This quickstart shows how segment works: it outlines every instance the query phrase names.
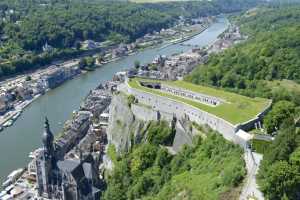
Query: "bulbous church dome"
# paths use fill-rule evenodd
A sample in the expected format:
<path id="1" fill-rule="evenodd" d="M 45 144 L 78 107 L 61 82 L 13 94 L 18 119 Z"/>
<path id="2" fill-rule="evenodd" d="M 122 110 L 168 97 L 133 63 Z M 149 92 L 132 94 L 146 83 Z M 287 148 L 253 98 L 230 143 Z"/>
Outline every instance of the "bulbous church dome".
<path id="1" fill-rule="evenodd" d="M 48 148 L 51 147 L 53 143 L 54 137 L 51 131 L 50 130 L 49 123 L 47 118 L 45 118 L 44 129 L 44 130 L 43 134 L 42 139 L 44 146 L 44 147 Z"/>

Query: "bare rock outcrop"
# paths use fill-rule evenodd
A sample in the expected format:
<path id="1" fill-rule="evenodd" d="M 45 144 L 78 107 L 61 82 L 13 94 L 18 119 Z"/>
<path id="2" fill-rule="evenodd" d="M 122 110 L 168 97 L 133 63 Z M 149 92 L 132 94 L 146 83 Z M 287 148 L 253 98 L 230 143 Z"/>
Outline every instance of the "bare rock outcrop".
<path id="1" fill-rule="evenodd" d="M 108 135 L 108 139 L 109 143 L 114 145 L 117 151 L 117 152 L 124 151 L 128 151 L 133 143 L 141 141 L 143 137 L 143 134 L 145 131 L 148 123 L 142 120 L 136 118 L 132 111 L 130 106 L 128 105 L 127 96 L 122 94 L 118 94 L 113 96 L 112 101 L 110 107 L 110 113 L 108 131 L 107 130 Z"/>

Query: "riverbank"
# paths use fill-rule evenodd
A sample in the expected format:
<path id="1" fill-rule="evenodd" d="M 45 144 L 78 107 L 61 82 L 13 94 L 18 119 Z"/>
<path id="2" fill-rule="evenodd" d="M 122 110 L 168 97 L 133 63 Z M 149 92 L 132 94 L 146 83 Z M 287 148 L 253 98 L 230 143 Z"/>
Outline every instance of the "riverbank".
<path id="1" fill-rule="evenodd" d="M 18 188 L 21 190 L 23 188 L 24 193 L 36 194 L 35 188 L 33 191 L 32 188 L 34 188 L 34 184 L 26 183 L 25 182 L 29 180 L 27 175 L 26 173 L 23 177 L 22 175 L 22 180 L 18 181 L 18 182 L 15 186 L 14 184 L 14 188 Z M 177 57 L 190 55 L 196 52 L 192 51 L 189 51 L 191 52 L 185 52 L 185 53 L 173 56 L 170 56 L 165 59 L 169 60 L 173 60 L 174 62 L 174 57 L 176 58 L 175 60 L 177 60 Z M 85 105 L 81 105 L 81 109 L 85 110 L 85 111 L 89 109 L 87 108 L 92 108 L 92 112 L 94 107 L 95 106 L 84 106 L 89 104 L 85 99 Z M 89 102 L 95 102 L 95 98 L 92 94 L 96 91 L 94 90 L 93 90 L 88 93 L 92 96 L 91 99 L 93 99 Z M 114 83 L 111 84 L 107 83 L 109 84 L 104 84 L 110 88 L 108 91 L 113 91 L 112 88 L 114 88 Z M 68 137 L 65 138 L 67 138 L 63 144 L 69 144 L 69 141 L 73 141 L 72 138 Z M 99 116 L 101 116 L 107 120 L 106 117 L 108 115 L 108 111 L 101 113 L 104 114 Z M 101 122 L 99 123 L 93 123 L 92 127 L 98 127 Z M 96 92 L 96 97 L 101 98 L 102 98 L 102 93 L 100 96 L 100 94 Z M 76 120 L 76 116 L 71 118 L 73 122 L 75 118 Z M 93 116 L 98 116 L 93 113 L 92 117 Z M 118 85 L 118 78 L 117 80 L 116 85 Z M 100 146 L 100 150 L 104 147 L 102 146 L 101 148 Z M 149 64 L 145 64 L 146 67 Z M 121 73 L 117 73 L 122 76 Z M 62 138 L 64 135 L 66 134 L 62 134 Z M 25 185 L 27 187 L 23 187 L 24 186 L 24 183 Z M 193 55 L 192 58 L 195 58 Z M 75 112 L 75 113 L 79 113 L 80 111 L 79 112 Z M 35 163 L 34 160 L 33 163 Z M 29 169 L 31 168 L 29 167 L 28 167 Z M 135 69 L 130 69 L 133 70 Z M 111 85 L 112 87 L 109 86 Z M 105 143 L 104 146 L 105 148 Z"/>
<path id="2" fill-rule="evenodd" d="M 135 60 L 139 60 L 141 64 L 150 63 L 158 55 L 164 55 L 169 56 L 190 50 L 194 47 L 188 46 L 183 46 L 176 44 L 163 49 L 158 48 L 150 48 L 132 55 L 120 59 L 112 63 L 104 64 L 91 73 L 83 74 L 72 79 L 54 90 L 51 90 L 37 99 L 25 109 L 14 125 L 4 130 L 0 135 L 0 156 L 2 160 L 0 170 L 0 182 L 12 169 L 27 165 L 26 164 L 30 160 L 28 157 L 28 153 L 40 146 L 41 141 L 40 136 L 43 131 L 43 119 L 46 114 L 51 121 L 51 126 L 53 133 L 60 133 L 63 128 L 63 122 L 69 119 L 73 111 L 78 108 L 79 105 L 90 90 L 92 88 L 96 88 L 100 83 L 111 79 L 115 73 L 129 68 L 133 66 Z M 227 29 L 228 25 L 228 21 L 223 18 L 218 18 L 217 22 L 213 23 L 210 27 L 199 35 L 193 38 L 193 44 L 198 44 L 201 48 L 212 43 L 219 35 Z M 16 151 L 16 146 L 18 147 Z"/>
<path id="3" fill-rule="evenodd" d="M 0 131 L 14 124 L 18 117 L 13 117 L 21 115 L 22 111 L 26 107 L 36 99 L 50 90 L 59 86 L 69 80 L 80 74 L 84 74 L 88 71 L 93 71 L 93 68 L 89 68 L 85 70 L 80 70 L 78 67 L 81 59 L 77 58 L 78 59 L 69 60 L 59 64 L 52 65 L 44 69 L 37 70 L 37 71 L 18 76 L 14 80 L 13 78 L 0 82 L 1 89 L 4 100 L 0 99 L 0 103 L 2 106 L 2 116 L 0 116 Z M 146 37 L 151 39 L 146 40 L 148 45 L 144 48 L 133 48 L 133 49 L 117 47 L 107 48 L 103 53 L 102 60 L 97 62 L 94 66 L 97 67 L 101 67 L 102 65 L 117 61 L 123 58 L 123 57 L 133 55 L 148 48 L 154 48 L 161 39 L 158 37 L 150 37 L 150 35 Z M 162 45 L 166 44 L 171 45 L 183 42 L 201 33 L 209 27 L 209 23 L 205 23 L 202 25 L 193 25 L 186 27 L 190 31 L 182 32 L 183 28 L 175 28 L 182 31 L 180 32 L 181 38 L 174 39 L 179 34 L 163 37 L 163 41 Z M 24 95 L 18 96 L 12 95 L 13 91 L 15 95 L 21 93 Z M 94 57 L 99 56 L 97 51 L 95 51 Z M 145 39 L 140 39 L 140 45 L 143 41 L 145 44 Z M 13 100 L 15 98 L 21 99 L 17 101 Z M 27 106 L 21 106 L 18 104 L 23 104 Z M 52 80 L 55 79 L 52 83 L 48 80 Z M 126 46 L 132 46 L 130 44 Z"/>

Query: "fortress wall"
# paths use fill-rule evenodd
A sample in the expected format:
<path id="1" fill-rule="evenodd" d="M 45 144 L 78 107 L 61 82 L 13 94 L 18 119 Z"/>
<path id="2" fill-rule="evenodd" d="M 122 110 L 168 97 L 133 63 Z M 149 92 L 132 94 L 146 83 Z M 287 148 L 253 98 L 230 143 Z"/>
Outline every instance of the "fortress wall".
<path id="1" fill-rule="evenodd" d="M 146 121 L 158 120 L 157 113 L 157 112 L 151 109 L 149 109 L 145 107 L 133 104 L 131 105 L 131 109 L 133 113 L 137 118 L 141 120 Z"/>
<path id="2" fill-rule="evenodd" d="M 260 113 L 254 118 L 244 123 L 238 125 L 238 128 L 244 130 L 244 131 L 248 131 L 255 128 L 255 123 L 260 122 L 262 121 L 264 116 L 270 111 L 272 105 L 272 101 L 270 101 L 269 105 Z"/>
<path id="3" fill-rule="evenodd" d="M 153 110 L 159 111 L 162 113 L 166 113 L 171 116 L 175 114 L 177 118 L 181 118 L 187 115 L 190 119 L 190 120 L 202 125 L 208 124 L 212 129 L 217 131 L 222 134 L 225 139 L 235 142 L 238 142 L 239 140 L 238 136 L 235 134 L 238 129 L 233 125 L 226 121 L 218 117 L 184 103 L 175 101 L 166 97 L 163 97 L 149 93 L 140 91 L 130 87 L 126 87 L 126 91 L 124 91 L 125 87 L 122 87 L 123 91 L 134 95 L 138 100 L 141 103 L 152 106 Z"/>
<path id="4" fill-rule="evenodd" d="M 132 104 L 131 109 L 134 115 L 139 119 L 145 121 L 157 120 L 159 119 L 158 114 L 158 110 L 155 110 L 150 107 L 150 108 L 145 107 L 137 104 Z M 159 111 L 161 119 L 168 121 L 172 121 L 173 117 L 173 114 L 160 111 Z"/>

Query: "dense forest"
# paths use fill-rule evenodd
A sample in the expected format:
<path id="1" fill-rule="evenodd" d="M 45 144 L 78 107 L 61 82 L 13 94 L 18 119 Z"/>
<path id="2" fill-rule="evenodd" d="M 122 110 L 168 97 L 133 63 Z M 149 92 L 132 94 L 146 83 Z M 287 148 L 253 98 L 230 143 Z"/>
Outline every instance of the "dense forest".
<path id="1" fill-rule="evenodd" d="M 185 79 L 198 84 L 205 84 L 217 87 L 221 87 L 233 91 L 249 96 L 261 96 L 277 100 L 291 100 L 299 105 L 300 101 L 300 96 L 299 92 L 291 91 L 287 94 L 287 90 L 283 91 L 279 88 L 278 90 L 271 90 L 273 80 L 291 80 L 300 84 L 300 25 L 299 27 L 300 9 L 299 5 L 294 7 L 274 8 L 262 8 L 258 10 L 253 10 L 244 14 L 244 16 L 237 20 L 245 34 L 249 35 L 249 40 L 232 48 L 227 50 L 223 53 L 211 56 L 207 64 L 199 67 L 189 76 Z"/>
<path id="2" fill-rule="evenodd" d="M 261 191 L 264 193 L 266 198 L 272 200 L 282 199 L 287 200 L 298 200 L 300 197 L 299 191 L 300 185 L 300 132 L 294 124 L 294 118 L 289 113 L 294 113 L 290 110 L 287 114 L 287 108 L 292 108 L 291 102 L 282 101 L 274 105 L 277 115 L 274 115 L 274 110 L 271 114 L 276 120 L 281 113 L 281 118 L 280 128 L 275 139 L 264 155 L 264 158 L 261 164 L 258 176 L 258 180 L 260 187 Z M 278 112 L 278 107 L 282 107 L 281 108 L 284 112 Z M 287 115 L 282 115 L 284 113 Z"/>
<path id="3" fill-rule="evenodd" d="M 243 179 L 245 172 L 244 164 L 242 158 L 242 149 L 227 141 L 218 134 L 208 130 L 206 138 L 196 137 L 192 146 L 185 146 L 177 155 L 171 155 L 165 146 L 172 142 L 172 137 L 173 133 L 167 122 L 162 121 L 160 122 L 151 122 L 149 127 L 145 135 L 146 140 L 140 144 L 136 144 L 132 147 L 130 152 L 125 153 L 118 157 L 111 150 L 110 157 L 112 157 L 115 165 L 112 174 L 109 175 L 107 189 L 103 194 L 103 198 L 109 200 L 144 199 L 164 199 L 204 199 L 208 200 L 219 199 L 235 199 L 239 193 L 236 189 Z"/>
<path id="4" fill-rule="evenodd" d="M 178 20 L 180 16 L 187 18 L 211 15 L 216 15 L 222 13 L 237 11 L 254 5 L 258 0 L 236 0 L 226 1 L 222 0 L 198 2 L 179 2 L 173 3 L 141 4 L 113 1 L 107 1 L 95 0 L 89 1 L 81 0 L 69 1 L 57 0 L 53 1 L 45 0 L 33 0 L 29 1 L 17 0 L 4 0 L 0 2 L 0 32 L 1 40 L 0 51 L 1 57 L 0 76 L 13 74 L 49 63 L 54 58 L 65 58 L 80 53 L 76 47 L 79 42 L 89 39 L 100 42 L 109 40 L 117 43 L 134 41 L 136 39 L 148 33 L 162 29 L 171 26 Z M 42 48 L 47 43 L 56 49 L 50 53 L 43 53 Z"/>
<path id="5" fill-rule="evenodd" d="M 262 163 L 258 175 L 258 182 L 261 190 L 264 194 L 266 199 L 275 200 L 296 200 L 300 198 L 299 190 L 300 186 L 300 132 L 299 128 L 300 110 L 300 28 L 299 24 L 300 18 L 300 6 L 297 5 L 289 6 L 277 4 L 271 7 L 264 7 L 257 9 L 253 9 L 234 19 L 236 23 L 240 25 L 242 31 L 249 36 L 248 40 L 219 54 L 211 56 L 207 64 L 202 65 L 196 68 L 186 79 L 197 84 L 203 84 L 215 87 L 220 87 L 235 92 L 250 96 L 257 96 L 269 98 L 273 100 L 272 110 L 267 115 L 264 119 L 264 129 L 265 133 L 275 136 L 275 140 L 266 149 Z"/>

